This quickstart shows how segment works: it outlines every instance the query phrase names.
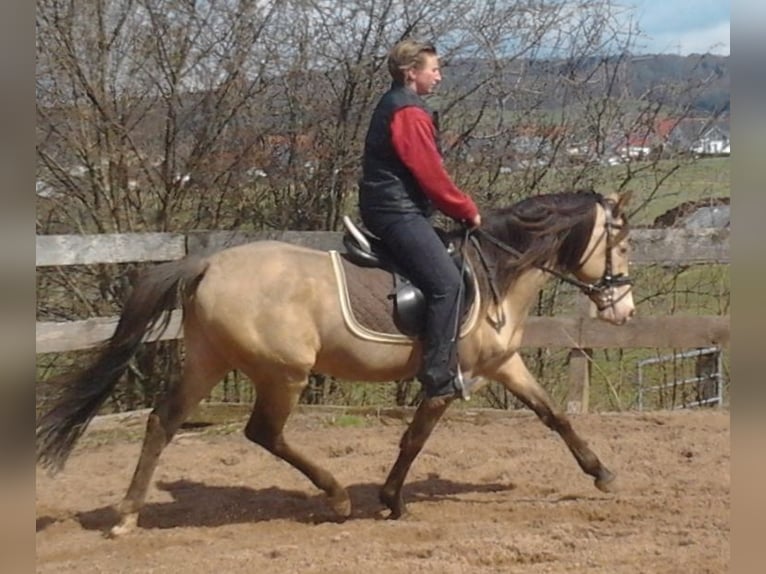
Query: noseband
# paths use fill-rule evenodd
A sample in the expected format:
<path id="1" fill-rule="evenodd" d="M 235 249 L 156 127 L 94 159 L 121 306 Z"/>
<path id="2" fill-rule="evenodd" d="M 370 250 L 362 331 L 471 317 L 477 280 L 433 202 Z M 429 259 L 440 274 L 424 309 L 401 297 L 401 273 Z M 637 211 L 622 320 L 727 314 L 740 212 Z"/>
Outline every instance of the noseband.
<path id="1" fill-rule="evenodd" d="M 614 239 L 614 233 L 622 229 L 623 225 L 615 222 L 612 213 L 612 209 L 603 199 L 598 202 L 604 208 L 606 219 L 603 233 L 594 247 L 594 250 L 603 239 L 606 243 L 604 272 L 601 278 L 595 282 L 590 283 L 582 281 L 574 277 L 570 277 L 548 266 L 536 264 L 535 267 L 558 278 L 562 281 L 578 288 L 583 293 L 590 298 L 600 311 L 614 305 L 630 291 L 628 289 L 618 299 L 614 299 L 614 288 L 627 285 L 632 285 L 632 280 L 622 273 L 613 274 L 612 250 L 615 246 Z M 520 252 L 479 227 L 471 232 L 480 235 L 498 248 L 518 258 L 522 256 Z M 490 271 L 478 243 L 473 234 L 471 237 L 486 271 Z M 498 304 L 499 298 L 493 285 L 493 294 Z M 490 275 L 490 284 L 493 283 Z"/>

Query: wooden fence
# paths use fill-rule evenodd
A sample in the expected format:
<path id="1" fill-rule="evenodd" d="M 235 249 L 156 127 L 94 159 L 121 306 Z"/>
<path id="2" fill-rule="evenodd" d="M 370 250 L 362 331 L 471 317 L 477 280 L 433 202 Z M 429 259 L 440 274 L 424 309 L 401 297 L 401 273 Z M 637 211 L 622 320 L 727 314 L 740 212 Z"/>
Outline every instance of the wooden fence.
<path id="1" fill-rule="evenodd" d="M 692 348 L 729 345 L 730 325 L 729 316 L 694 316 L 636 317 L 626 325 L 616 326 L 597 320 L 584 311 L 581 316 L 557 317 L 529 317 L 522 341 L 523 347 L 570 348 L 570 397 L 567 410 L 585 413 L 588 409 L 589 360 L 588 350 L 600 348 Z M 36 237 L 36 263 L 38 267 L 82 264 L 141 262 L 157 262 L 177 259 L 194 252 L 212 252 L 228 246 L 259 239 L 274 239 L 321 249 L 342 249 L 339 232 L 301 232 L 287 231 L 263 233 L 217 232 L 117 234 L 83 236 L 71 235 L 49 235 Z M 634 264 L 664 264 L 669 266 L 714 263 L 729 263 L 729 229 L 635 229 L 631 234 L 633 251 L 631 259 Z M 97 317 L 84 320 L 61 322 L 36 322 L 36 353 L 62 352 L 89 348 L 110 337 L 117 323 L 117 317 Z M 173 313 L 170 327 L 160 338 L 175 339 L 180 335 L 180 310 Z"/>

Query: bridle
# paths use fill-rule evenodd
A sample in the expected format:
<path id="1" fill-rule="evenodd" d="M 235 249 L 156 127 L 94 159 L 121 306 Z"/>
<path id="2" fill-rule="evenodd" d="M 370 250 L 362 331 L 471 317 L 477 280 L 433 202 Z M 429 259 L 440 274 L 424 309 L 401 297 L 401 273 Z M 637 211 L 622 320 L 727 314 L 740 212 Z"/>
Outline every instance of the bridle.
<path id="1" fill-rule="evenodd" d="M 576 287 L 593 301 L 599 311 L 612 307 L 629 293 L 630 289 L 626 290 L 619 298 L 615 299 L 614 294 L 614 288 L 632 284 L 632 280 L 623 273 L 613 274 L 612 249 L 616 246 L 615 237 L 625 226 L 615 221 L 612 211 L 612 206 L 608 204 L 606 199 L 600 199 L 599 203 L 605 211 L 606 220 L 603 233 L 578 269 L 584 265 L 601 242 L 605 240 L 606 244 L 604 273 L 597 281 L 589 283 L 567 275 L 553 268 L 537 263 L 535 267 L 558 278 L 562 281 Z M 499 303 L 499 299 L 490 270 L 475 235 L 481 236 L 500 249 L 518 258 L 523 254 L 480 227 L 470 231 L 470 238 L 476 248 L 483 266 L 488 275 L 495 303 Z"/>

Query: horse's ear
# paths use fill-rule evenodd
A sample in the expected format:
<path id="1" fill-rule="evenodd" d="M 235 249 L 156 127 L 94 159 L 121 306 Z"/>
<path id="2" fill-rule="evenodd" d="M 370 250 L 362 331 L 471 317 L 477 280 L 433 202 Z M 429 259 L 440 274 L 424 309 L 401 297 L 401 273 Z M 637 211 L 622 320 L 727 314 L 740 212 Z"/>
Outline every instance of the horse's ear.
<path id="1" fill-rule="evenodd" d="M 624 192 L 617 195 L 615 206 L 612 214 L 616 217 L 624 212 L 626 207 L 630 201 L 633 194 L 633 190 L 629 189 Z"/>

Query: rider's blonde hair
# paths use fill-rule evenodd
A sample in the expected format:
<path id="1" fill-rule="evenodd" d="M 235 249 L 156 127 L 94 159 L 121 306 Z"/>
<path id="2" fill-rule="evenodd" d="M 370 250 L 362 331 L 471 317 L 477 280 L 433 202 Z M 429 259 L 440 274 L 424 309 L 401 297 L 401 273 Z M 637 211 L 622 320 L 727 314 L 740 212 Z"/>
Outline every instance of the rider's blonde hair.
<path id="1" fill-rule="evenodd" d="M 427 55 L 436 55 L 436 49 L 432 44 L 421 42 L 411 39 L 406 39 L 399 42 L 392 47 L 388 54 L 388 66 L 389 72 L 394 81 L 399 82 L 404 82 L 405 77 L 407 70 L 418 67 L 423 65 Z"/>

